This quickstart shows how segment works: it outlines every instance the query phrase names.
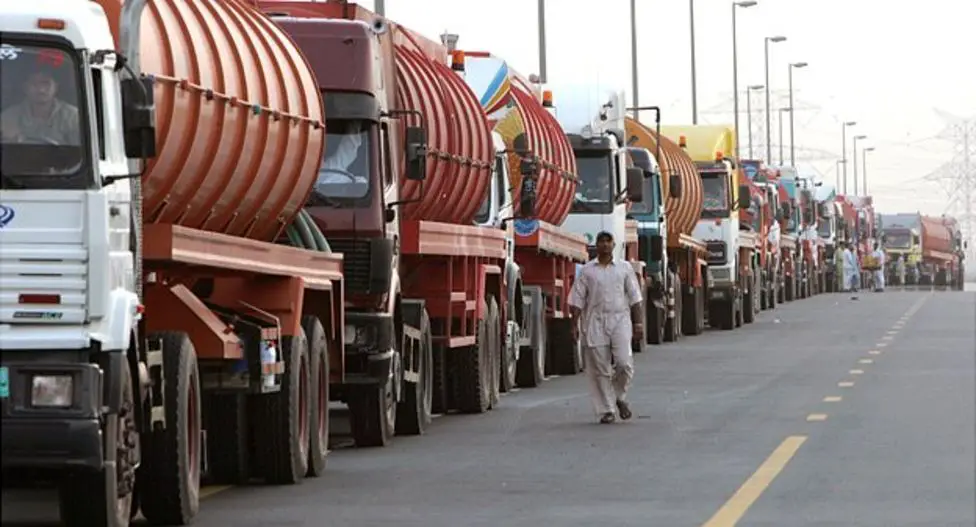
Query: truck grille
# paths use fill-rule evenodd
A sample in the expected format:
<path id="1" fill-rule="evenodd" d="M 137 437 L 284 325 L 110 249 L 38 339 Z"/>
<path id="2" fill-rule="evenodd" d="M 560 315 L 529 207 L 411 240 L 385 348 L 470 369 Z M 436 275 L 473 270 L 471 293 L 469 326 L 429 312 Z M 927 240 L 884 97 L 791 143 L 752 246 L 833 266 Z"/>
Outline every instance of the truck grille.
<path id="1" fill-rule="evenodd" d="M 82 247 L 61 246 L 46 247 L 39 245 L 12 245 L 2 248 L 0 260 L 0 323 L 17 324 L 83 324 L 87 318 L 87 251 Z M 59 301 L 54 304 L 32 304 L 21 300 L 36 296 L 49 297 L 55 294 Z"/>
<path id="2" fill-rule="evenodd" d="M 724 265 L 727 261 L 727 244 L 723 241 L 706 241 L 706 247 L 708 254 L 706 262 L 711 265 Z"/>
<path id="3" fill-rule="evenodd" d="M 371 269 L 371 258 L 370 241 L 366 239 L 329 239 L 328 241 L 333 252 L 343 254 L 345 289 L 347 293 L 362 294 L 369 292 Z"/>

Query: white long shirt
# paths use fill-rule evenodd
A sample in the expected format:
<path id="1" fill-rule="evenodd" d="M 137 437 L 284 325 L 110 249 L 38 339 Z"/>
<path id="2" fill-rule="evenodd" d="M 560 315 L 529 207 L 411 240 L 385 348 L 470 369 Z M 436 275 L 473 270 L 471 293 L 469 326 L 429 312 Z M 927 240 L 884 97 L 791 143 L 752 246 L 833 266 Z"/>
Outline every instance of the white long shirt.
<path id="1" fill-rule="evenodd" d="M 608 265 L 602 265 L 595 258 L 583 266 L 570 292 L 569 305 L 581 310 L 581 329 L 582 345 L 588 347 L 608 346 L 614 344 L 622 345 L 632 338 L 631 307 L 644 300 L 634 270 L 630 263 L 616 258 Z"/>

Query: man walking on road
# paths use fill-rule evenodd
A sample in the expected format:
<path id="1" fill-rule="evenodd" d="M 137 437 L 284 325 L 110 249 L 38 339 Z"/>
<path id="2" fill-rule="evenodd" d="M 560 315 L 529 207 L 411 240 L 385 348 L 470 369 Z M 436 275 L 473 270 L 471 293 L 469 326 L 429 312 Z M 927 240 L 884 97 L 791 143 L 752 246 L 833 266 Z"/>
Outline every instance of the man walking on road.
<path id="1" fill-rule="evenodd" d="M 626 420 L 633 416 L 626 397 L 634 372 L 632 348 L 632 338 L 643 339 L 643 333 L 640 286 L 630 262 L 613 258 L 614 242 L 612 234 L 602 231 L 596 238 L 597 258 L 584 265 L 580 271 L 569 296 L 574 338 L 579 338 L 581 330 L 587 377 L 595 410 L 601 415 L 600 422 L 606 425 L 615 421 L 615 407 L 621 419 Z"/>

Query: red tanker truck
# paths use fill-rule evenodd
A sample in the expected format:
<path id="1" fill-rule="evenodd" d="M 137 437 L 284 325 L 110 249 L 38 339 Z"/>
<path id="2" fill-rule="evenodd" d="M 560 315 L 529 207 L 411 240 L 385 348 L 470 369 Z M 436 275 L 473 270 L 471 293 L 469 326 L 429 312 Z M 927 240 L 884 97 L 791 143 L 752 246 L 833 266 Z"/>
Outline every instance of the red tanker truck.
<path id="1" fill-rule="evenodd" d="M 332 396 L 349 405 L 354 440 L 358 446 L 385 446 L 395 434 L 422 434 L 434 411 L 485 412 L 497 403 L 500 394 L 502 351 L 509 319 L 519 316 L 518 282 L 513 284 L 506 233 L 500 229 L 474 224 L 497 162 L 491 128 L 478 99 L 452 69 L 447 48 L 354 4 L 342 2 L 302 2 L 263 0 L 257 3 L 307 54 L 324 96 L 329 147 L 307 208 L 336 251 L 344 253 L 346 294 L 345 359 L 346 378 L 332 386 Z"/>
<path id="2" fill-rule="evenodd" d="M 0 4 L 0 38 L 5 49 L 2 100 L 11 100 L 22 79 L 41 72 L 58 82 L 60 97 L 79 108 L 80 137 L 72 142 L 26 136 L 0 143 L 4 178 L 0 232 L 3 300 L 0 336 L 3 478 L 5 487 L 42 472 L 57 474 L 62 521 L 83 527 L 127 525 L 138 508 L 153 525 L 185 525 L 198 511 L 201 477 L 236 483 L 257 476 L 271 483 L 292 483 L 325 470 L 329 378 L 341 383 L 352 361 L 344 360 L 343 263 L 302 208 L 319 174 L 326 137 L 320 87 L 302 53 L 277 26 L 240 0 L 156 2 L 147 10 L 145 0 L 82 2 L 38 0 Z"/>
<path id="3" fill-rule="evenodd" d="M 964 285 L 964 270 L 963 263 L 964 245 L 958 223 L 954 218 L 946 217 L 921 216 L 921 242 L 922 256 L 920 264 L 920 283 L 946 289 L 962 290 Z"/>
<path id="4" fill-rule="evenodd" d="M 505 230 L 513 242 L 514 265 L 507 266 L 513 273 L 506 279 L 515 286 L 510 298 L 508 331 L 502 361 L 501 390 L 507 391 L 516 384 L 522 387 L 536 387 L 548 374 L 573 375 L 582 370 L 582 351 L 572 337 L 568 305 L 569 293 L 575 280 L 577 265 L 588 260 L 587 239 L 560 227 L 568 216 L 578 184 L 575 157 L 565 133 L 548 109 L 552 104 L 552 94 L 518 73 L 506 62 L 485 52 L 455 50 L 454 36 L 445 35 L 451 47 L 453 68 L 481 101 L 495 139 L 496 163 L 491 186 L 476 221 L 480 224 Z M 524 194 L 534 188 L 535 197 Z"/>

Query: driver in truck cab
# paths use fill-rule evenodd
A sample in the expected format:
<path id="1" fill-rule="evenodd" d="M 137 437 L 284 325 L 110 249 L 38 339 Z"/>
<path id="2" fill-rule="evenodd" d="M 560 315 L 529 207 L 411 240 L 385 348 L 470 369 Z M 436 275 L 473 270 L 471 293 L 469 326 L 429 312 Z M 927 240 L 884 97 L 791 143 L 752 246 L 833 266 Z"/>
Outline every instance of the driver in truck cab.
<path id="1" fill-rule="evenodd" d="M 0 115 L 0 135 L 4 142 L 14 142 L 79 146 L 80 142 L 79 113 L 77 107 L 58 98 L 58 84 L 48 65 L 38 65 L 36 69 L 29 73 L 23 84 L 24 97 L 22 101 L 4 109 Z"/>

